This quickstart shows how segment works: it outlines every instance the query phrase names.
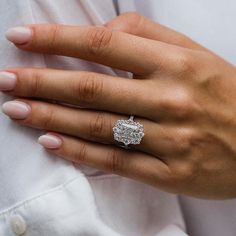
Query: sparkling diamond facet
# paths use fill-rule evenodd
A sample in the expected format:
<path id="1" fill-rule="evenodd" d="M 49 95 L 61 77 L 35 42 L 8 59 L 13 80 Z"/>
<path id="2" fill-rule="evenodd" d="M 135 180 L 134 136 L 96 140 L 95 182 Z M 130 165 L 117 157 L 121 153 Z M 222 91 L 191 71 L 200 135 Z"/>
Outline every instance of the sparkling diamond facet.
<path id="1" fill-rule="evenodd" d="M 114 139 L 119 142 L 121 142 L 125 144 L 125 146 L 128 146 L 130 144 L 140 144 L 142 139 L 144 135 L 144 130 L 143 125 L 142 125 L 139 123 L 130 118 L 129 120 L 118 120 L 113 129 L 114 135 Z"/>

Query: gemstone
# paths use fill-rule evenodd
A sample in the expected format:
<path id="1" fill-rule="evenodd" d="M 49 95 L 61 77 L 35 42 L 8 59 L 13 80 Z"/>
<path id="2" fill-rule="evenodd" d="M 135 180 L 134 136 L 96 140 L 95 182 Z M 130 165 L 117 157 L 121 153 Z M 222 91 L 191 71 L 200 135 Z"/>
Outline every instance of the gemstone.
<path id="1" fill-rule="evenodd" d="M 128 146 L 130 144 L 140 144 L 142 139 L 144 136 L 144 130 L 143 125 L 137 122 L 136 123 L 133 119 L 130 119 L 126 120 L 118 120 L 115 125 L 113 129 L 114 135 L 114 139 L 119 142 L 121 142 L 125 144 L 125 146 Z"/>

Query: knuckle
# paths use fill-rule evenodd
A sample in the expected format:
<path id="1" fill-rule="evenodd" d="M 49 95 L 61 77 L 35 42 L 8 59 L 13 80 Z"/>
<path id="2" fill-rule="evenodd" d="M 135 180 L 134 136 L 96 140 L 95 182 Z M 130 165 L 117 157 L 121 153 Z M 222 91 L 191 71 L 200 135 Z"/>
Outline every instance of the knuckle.
<path id="1" fill-rule="evenodd" d="M 100 28 L 96 27 L 98 28 L 92 28 L 92 29 L 88 31 L 88 52 L 93 55 L 99 55 L 103 53 L 109 46 L 111 42 L 113 36 L 113 32 L 110 30 L 106 28 Z"/>
<path id="2" fill-rule="evenodd" d="M 180 54 L 179 52 L 176 60 L 177 70 L 178 72 L 176 73 L 180 75 L 178 76 L 182 78 L 187 78 L 188 76 L 192 76 L 196 74 L 197 70 L 196 68 L 196 64 L 195 60 L 196 60 L 192 55 L 191 53 L 187 52 L 181 52 Z M 188 75 L 187 77 L 185 76 Z"/>
<path id="3" fill-rule="evenodd" d="M 124 159 L 122 157 L 121 153 L 116 148 L 112 148 L 108 153 L 107 158 L 107 167 L 108 171 L 111 171 L 112 173 L 119 174 L 123 173 L 124 167 Z"/>
<path id="4" fill-rule="evenodd" d="M 136 12 L 131 12 L 127 13 L 123 13 L 128 15 L 126 17 L 127 21 L 126 19 L 126 27 L 131 34 L 138 34 L 140 30 L 142 30 L 144 23 L 145 18 L 140 14 Z"/>
<path id="5" fill-rule="evenodd" d="M 91 138 L 96 140 L 98 139 L 100 140 L 106 138 L 109 134 L 110 133 L 109 131 L 111 127 L 111 122 L 106 116 L 103 112 L 99 112 L 95 117 L 96 118 L 91 118 L 90 123 L 89 129 L 90 131 L 90 136 Z"/>
<path id="6" fill-rule="evenodd" d="M 200 114 L 202 109 L 201 108 L 194 100 L 190 92 L 185 89 L 180 89 L 176 87 L 174 88 L 176 89 L 171 89 L 167 94 L 162 97 L 157 105 L 166 115 L 168 113 L 171 117 L 173 116 L 178 120 L 187 120 L 190 118 L 197 117 L 194 115 Z"/>
<path id="7" fill-rule="evenodd" d="M 182 102 L 175 104 L 174 105 L 174 109 L 173 109 L 175 114 L 175 118 L 178 120 L 186 120 L 190 118 L 188 117 L 191 117 L 193 113 L 192 113 L 194 109 L 191 105 L 193 104 L 189 101 L 185 101 L 183 102 L 182 100 Z"/>
<path id="8" fill-rule="evenodd" d="M 128 29 L 135 30 L 137 26 L 139 26 L 143 20 L 145 18 L 142 15 L 136 12 L 127 12 L 120 15 L 121 20 L 122 19 L 124 19 L 124 23 L 125 23 Z"/>
<path id="9" fill-rule="evenodd" d="M 120 31 L 127 32 L 132 34 L 136 34 L 139 30 L 140 29 L 145 18 L 140 14 L 136 12 L 127 12 L 123 13 L 116 18 L 110 22 L 104 25 L 109 29 L 114 29 Z"/>
<path id="10" fill-rule="evenodd" d="M 52 24 L 54 25 L 50 25 L 49 35 L 47 39 L 47 43 L 48 49 L 49 51 L 51 47 L 52 50 L 55 46 L 57 41 L 57 39 L 60 37 L 58 37 L 60 30 L 60 26 L 57 24 Z"/>
<path id="11" fill-rule="evenodd" d="M 182 128 L 178 130 L 172 138 L 173 145 L 175 150 L 179 150 L 177 151 L 182 154 L 191 152 L 193 141 L 194 140 L 196 135 L 193 133 L 195 132 L 188 128 Z"/>
<path id="12" fill-rule="evenodd" d="M 177 166 L 173 172 L 173 177 L 172 175 L 173 183 L 176 185 L 182 186 L 182 187 L 191 183 L 193 183 L 194 179 L 197 177 L 198 173 L 198 169 L 197 165 L 193 162 L 189 162 L 187 163 L 181 163 L 178 167 Z"/>
<path id="13" fill-rule="evenodd" d="M 209 89 L 209 91 L 212 89 L 214 89 L 216 84 L 219 84 L 222 78 L 222 71 L 217 69 L 219 66 L 218 62 L 221 63 L 223 62 L 218 57 L 216 62 L 216 56 L 211 53 L 204 53 L 202 54 L 201 55 L 201 60 L 202 62 L 201 67 L 204 72 L 208 70 L 211 72 L 207 74 L 205 73 L 202 75 L 204 76 L 198 76 L 195 80 L 196 84 L 200 86 L 201 88 L 205 89 Z M 208 62 L 204 64 L 203 62 Z"/>
<path id="14" fill-rule="evenodd" d="M 86 159 L 87 155 L 87 144 L 85 143 L 81 143 L 78 148 L 79 149 L 74 150 L 74 153 L 72 153 L 72 160 L 77 163 L 85 163 L 87 158 Z"/>
<path id="15" fill-rule="evenodd" d="M 26 93 L 32 96 L 36 96 L 36 97 L 40 95 L 40 93 L 42 85 L 42 76 L 39 71 L 40 70 L 28 69 L 29 70 L 25 71 L 25 78 L 29 78 L 28 81 L 28 89 L 27 87 L 28 93 Z"/>
<path id="16" fill-rule="evenodd" d="M 174 100 L 169 97 L 168 98 L 164 99 L 166 98 L 162 98 L 159 102 L 158 106 L 160 110 L 165 111 L 176 110 L 176 106 L 177 106 L 176 100 Z"/>
<path id="17" fill-rule="evenodd" d="M 148 178 L 150 183 L 153 183 L 153 185 L 158 187 L 158 186 L 162 185 L 167 186 L 165 187 L 171 186 L 172 180 L 172 174 L 169 168 L 160 169 L 160 168 L 159 164 L 155 165 L 155 163 L 149 167 L 149 171 Z"/>
<path id="18" fill-rule="evenodd" d="M 41 107 L 41 109 L 39 104 L 38 109 L 42 110 L 42 115 L 38 116 L 40 117 L 39 120 L 40 126 L 44 128 L 45 129 L 53 129 L 55 122 L 56 117 L 54 109 L 51 107 Z"/>
<path id="19" fill-rule="evenodd" d="M 79 103 L 90 104 L 94 102 L 98 99 L 98 97 L 102 95 L 103 89 L 103 80 L 96 78 L 95 77 L 95 76 L 91 74 L 92 75 L 87 75 L 80 79 L 75 81 L 74 86 L 73 84 L 73 89 L 75 97 L 76 98 L 77 98 Z"/>
<path id="20" fill-rule="evenodd" d="M 183 118 L 184 117 L 188 114 L 190 106 L 189 101 L 181 99 L 170 97 L 169 98 L 163 99 L 160 104 L 160 109 L 164 111 L 168 112 L 175 115 L 175 117 Z"/>

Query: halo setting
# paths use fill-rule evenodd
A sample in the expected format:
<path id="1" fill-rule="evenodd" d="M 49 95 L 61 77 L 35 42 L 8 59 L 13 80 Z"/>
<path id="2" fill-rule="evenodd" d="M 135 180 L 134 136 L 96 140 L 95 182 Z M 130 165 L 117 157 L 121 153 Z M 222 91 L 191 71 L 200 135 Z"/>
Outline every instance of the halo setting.
<path id="1" fill-rule="evenodd" d="M 136 122 L 135 123 L 133 115 L 127 120 L 118 120 L 113 128 L 114 138 L 116 141 L 121 142 L 126 146 L 124 147 L 128 147 L 129 144 L 137 145 L 141 143 L 142 139 L 144 136 L 144 129 L 143 125 L 138 122 Z"/>

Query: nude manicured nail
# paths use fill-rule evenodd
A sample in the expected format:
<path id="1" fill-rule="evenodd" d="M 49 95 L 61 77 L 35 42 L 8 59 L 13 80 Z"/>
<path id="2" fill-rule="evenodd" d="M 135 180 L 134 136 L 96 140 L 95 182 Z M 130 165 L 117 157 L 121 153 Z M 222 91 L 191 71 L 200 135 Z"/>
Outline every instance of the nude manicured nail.
<path id="1" fill-rule="evenodd" d="M 9 91 L 14 89 L 17 81 L 16 75 L 14 73 L 6 72 L 0 72 L 0 91 Z"/>
<path id="2" fill-rule="evenodd" d="M 60 148 L 62 144 L 62 140 L 58 137 L 54 135 L 50 134 L 45 134 L 47 135 L 43 135 L 39 137 L 38 142 L 40 144 L 44 147 L 50 149 L 55 149 Z"/>
<path id="3" fill-rule="evenodd" d="M 23 102 L 19 101 L 9 101 L 11 102 L 7 102 L 2 105 L 2 109 L 3 113 L 4 113 L 11 118 L 16 119 L 25 119 L 30 114 L 31 110 L 30 106 L 27 104 Z"/>
<path id="4" fill-rule="evenodd" d="M 27 43 L 31 40 L 33 33 L 32 29 L 31 29 L 27 27 L 16 27 L 8 29 L 5 35 L 8 40 L 15 44 L 23 44 Z"/>

